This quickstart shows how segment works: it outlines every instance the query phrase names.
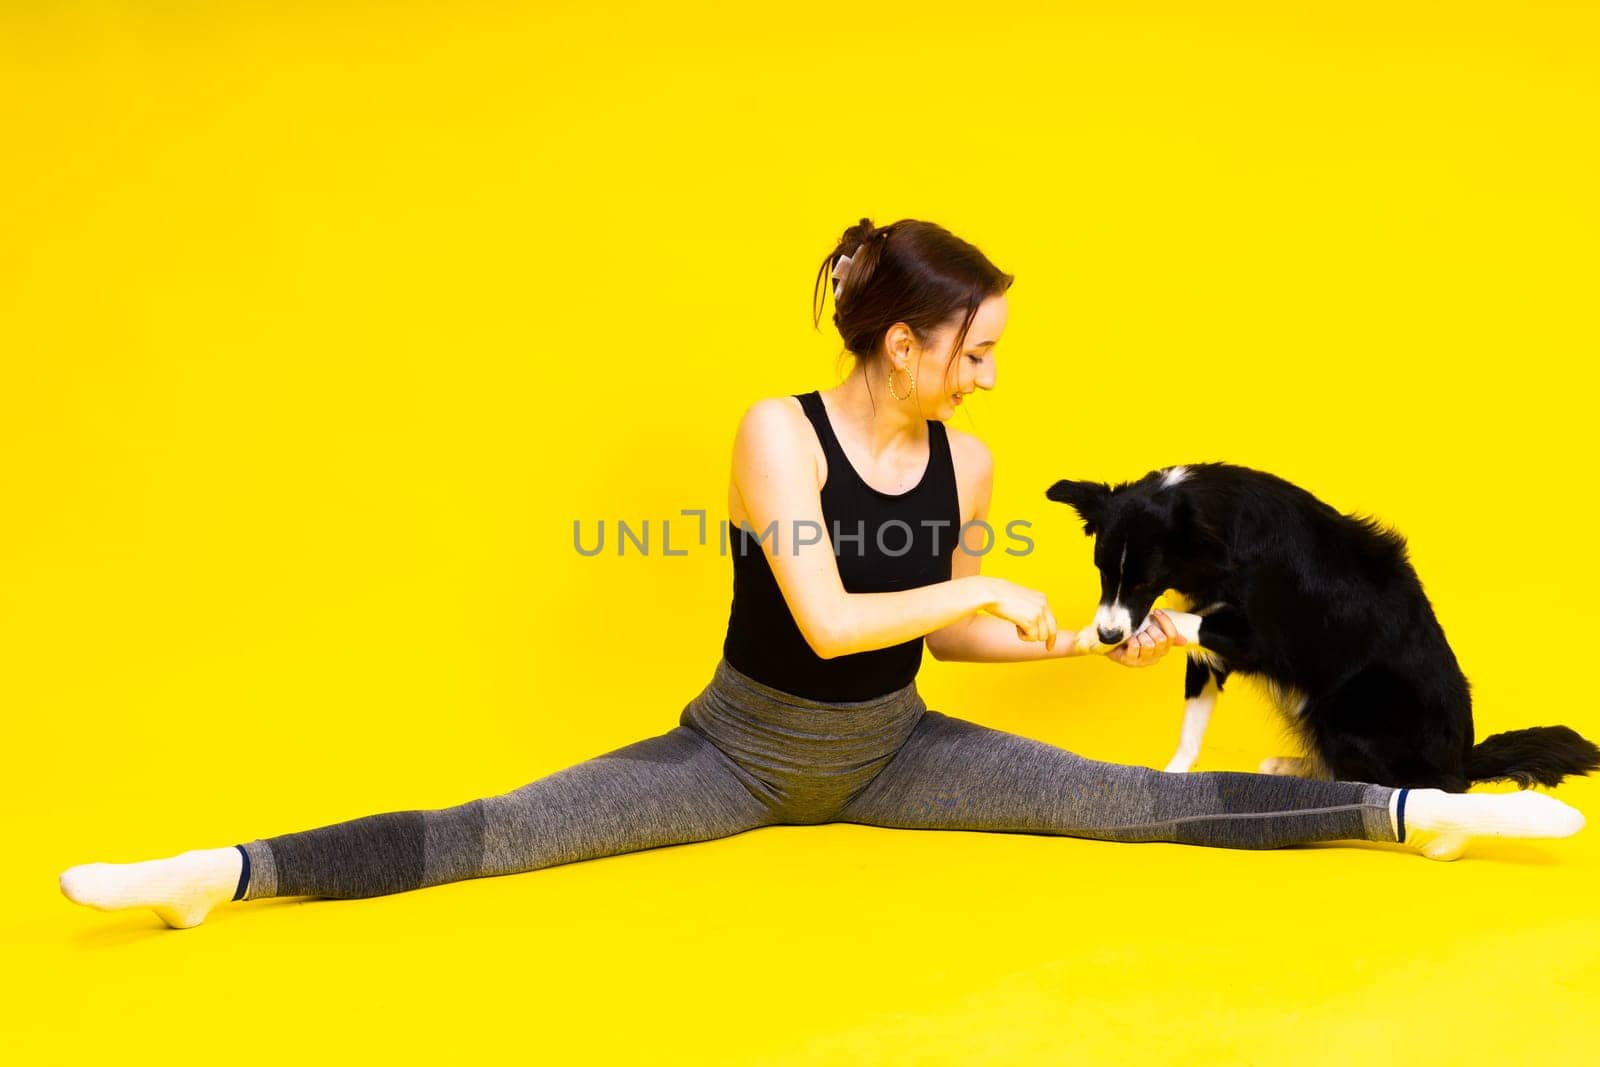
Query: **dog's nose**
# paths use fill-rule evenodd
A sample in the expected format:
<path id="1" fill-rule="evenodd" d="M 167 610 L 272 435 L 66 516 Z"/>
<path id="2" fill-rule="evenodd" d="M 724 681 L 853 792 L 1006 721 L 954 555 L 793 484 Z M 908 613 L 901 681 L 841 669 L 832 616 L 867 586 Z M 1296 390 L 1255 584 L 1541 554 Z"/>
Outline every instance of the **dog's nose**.
<path id="1" fill-rule="evenodd" d="M 1122 640 L 1123 636 L 1121 629 L 1115 629 L 1097 628 L 1097 633 L 1101 642 L 1108 645 L 1116 645 Z"/>

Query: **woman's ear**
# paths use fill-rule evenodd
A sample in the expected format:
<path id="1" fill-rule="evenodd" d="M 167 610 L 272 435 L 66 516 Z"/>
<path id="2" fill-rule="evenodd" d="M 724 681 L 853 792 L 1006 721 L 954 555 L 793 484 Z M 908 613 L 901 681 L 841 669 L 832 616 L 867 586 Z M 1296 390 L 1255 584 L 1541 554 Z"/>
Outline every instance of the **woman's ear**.
<path id="1" fill-rule="evenodd" d="M 894 362 L 897 354 L 911 361 L 917 356 L 915 336 L 905 322 L 895 322 L 887 331 L 884 342 L 883 350 L 890 363 Z"/>
<path id="2" fill-rule="evenodd" d="M 1106 509 L 1112 490 L 1108 483 L 1087 481 L 1064 480 L 1056 481 L 1046 492 L 1047 499 L 1071 506 L 1084 521 L 1084 531 L 1087 536 L 1094 536 L 1104 521 Z"/>

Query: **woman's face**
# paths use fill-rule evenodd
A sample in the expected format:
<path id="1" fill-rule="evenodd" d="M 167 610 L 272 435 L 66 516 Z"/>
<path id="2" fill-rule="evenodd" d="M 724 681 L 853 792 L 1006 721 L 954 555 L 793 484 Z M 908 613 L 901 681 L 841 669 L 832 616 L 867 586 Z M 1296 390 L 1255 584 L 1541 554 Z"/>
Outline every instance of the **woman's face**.
<path id="1" fill-rule="evenodd" d="M 918 352 L 915 372 L 917 404 L 924 418 L 945 421 L 953 416 L 963 397 L 978 388 L 994 389 L 996 381 L 995 347 L 1005 329 L 1008 313 L 1007 298 L 1003 294 L 988 297 L 981 304 L 967 333 L 961 352 L 951 352 L 960 321 L 942 328 L 929 345 Z M 903 376 L 896 373 L 897 389 L 905 389 Z"/>

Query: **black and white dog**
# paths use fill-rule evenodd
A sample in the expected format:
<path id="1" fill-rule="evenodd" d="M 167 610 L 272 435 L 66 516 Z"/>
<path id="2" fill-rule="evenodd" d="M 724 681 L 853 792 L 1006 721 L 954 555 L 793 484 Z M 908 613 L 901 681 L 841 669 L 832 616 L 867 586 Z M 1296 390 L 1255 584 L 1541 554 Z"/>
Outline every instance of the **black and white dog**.
<path id="1" fill-rule="evenodd" d="M 1513 780 L 1522 788 L 1600 769 L 1600 748 L 1564 725 L 1501 732 L 1475 745 L 1469 686 L 1406 554 L 1405 540 L 1377 521 L 1340 513 L 1308 492 L 1274 475 L 1230 464 L 1206 463 L 1164 468 L 1122 485 L 1061 479 L 1047 490 L 1047 498 L 1073 506 L 1094 542 L 1094 561 L 1101 575 L 1101 599 L 1094 623 L 1079 635 L 1080 643 L 1117 645 L 1141 626 L 1158 595 L 1176 593 L 1175 607 L 1201 616 L 1187 665 L 1185 718 L 1178 750 L 1165 770 L 1187 771 L 1193 766 L 1217 694 L 1231 672 L 1260 679 L 1305 743 L 1305 759 L 1267 759 L 1261 771 L 1461 792 L 1480 781 Z"/>

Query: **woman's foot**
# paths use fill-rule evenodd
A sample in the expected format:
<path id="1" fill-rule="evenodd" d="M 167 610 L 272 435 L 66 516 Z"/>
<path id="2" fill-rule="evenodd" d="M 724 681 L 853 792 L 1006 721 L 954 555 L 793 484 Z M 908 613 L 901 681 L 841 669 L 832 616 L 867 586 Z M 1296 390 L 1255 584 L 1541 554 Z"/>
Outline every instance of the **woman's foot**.
<path id="1" fill-rule="evenodd" d="M 1403 822 L 1403 842 L 1430 858 L 1446 861 L 1460 857 L 1471 837 L 1525 838 L 1551 838 L 1572 836 L 1585 826 L 1585 818 L 1578 810 L 1548 795 L 1532 791 L 1489 794 L 1450 793 L 1435 789 L 1397 789 L 1390 802 L 1391 820 L 1399 831 Z"/>
<path id="2" fill-rule="evenodd" d="M 170 858 L 126 864 L 92 863 L 71 867 L 59 876 L 62 893 L 74 902 L 105 911 L 150 907 L 170 927 L 181 929 L 198 926 L 218 903 L 233 899 L 241 874 L 243 858 L 237 847 L 186 851 Z"/>

